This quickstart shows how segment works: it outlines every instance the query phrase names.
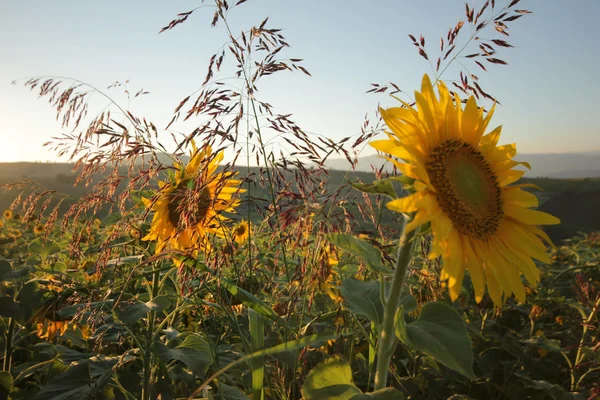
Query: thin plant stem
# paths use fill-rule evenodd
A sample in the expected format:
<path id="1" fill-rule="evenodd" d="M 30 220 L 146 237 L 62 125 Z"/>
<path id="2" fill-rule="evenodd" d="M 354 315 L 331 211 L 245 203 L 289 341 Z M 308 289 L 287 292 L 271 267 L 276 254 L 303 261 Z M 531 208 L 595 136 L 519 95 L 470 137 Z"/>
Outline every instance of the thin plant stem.
<path id="1" fill-rule="evenodd" d="M 383 321 L 379 335 L 377 347 L 377 356 L 375 378 L 375 390 L 379 390 L 386 387 L 390 361 L 395 349 L 397 343 L 394 330 L 394 323 L 396 314 L 400 301 L 400 296 L 408 267 L 412 257 L 414 244 L 415 230 L 407 233 L 404 227 L 403 233 L 400 239 L 395 271 L 392 282 L 389 294 L 384 305 L 384 310 Z M 381 279 L 385 279 L 382 275 Z"/>
<path id="2" fill-rule="evenodd" d="M 9 318 L 9 324 L 8 328 L 5 332 L 5 349 L 4 356 L 3 371 L 10 372 L 11 370 L 13 345 L 12 341 L 16 322 L 14 318 Z"/>
<path id="3" fill-rule="evenodd" d="M 148 311 L 148 325 L 146 339 L 146 343 L 143 362 L 143 378 L 142 393 L 141 400 L 150 400 L 150 381 L 152 368 L 151 357 L 152 344 L 154 337 L 153 333 L 154 331 L 154 327 L 155 311 Z M 151 295 L 151 300 L 158 296 L 160 283 L 160 268 L 154 271 Z"/>

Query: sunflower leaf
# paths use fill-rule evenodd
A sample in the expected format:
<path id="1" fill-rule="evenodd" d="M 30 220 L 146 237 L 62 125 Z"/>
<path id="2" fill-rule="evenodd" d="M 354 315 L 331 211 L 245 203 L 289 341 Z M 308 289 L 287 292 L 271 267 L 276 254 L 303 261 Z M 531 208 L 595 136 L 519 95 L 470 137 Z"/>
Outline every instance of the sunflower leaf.
<path id="1" fill-rule="evenodd" d="M 377 180 L 370 184 L 364 184 L 356 182 L 349 182 L 352 187 L 362 192 L 367 193 L 374 194 L 385 195 L 394 199 L 398 197 L 389 179 L 384 179 L 382 180 Z"/>
<path id="2" fill-rule="evenodd" d="M 360 390 L 354 384 L 352 380 L 352 372 L 350 364 L 338 357 L 334 357 L 314 367 L 307 376 L 301 391 L 304 399 L 309 400 L 323 399 L 350 400 L 356 395 L 362 394 Z"/>
<path id="3" fill-rule="evenodd" d="M 352 278 L 343 281 L 340 289 L 343 299 L 343 304 L 344 308 L 354 313 L 365 317 L 377 324 L 381 324 L 383 319 L 384 309 L 381 299 L 379 282 L 375 281 L 365 282 Z"/>
<path id="4" fill-rule="evenodd" d="M 418 319 L 411 323 L 406 323 L 401 307 L 396 317 L 396 335 L 400 341 L 416 350 L 421 351 L 447 367 L 461 374 L 470 379 L 475 379 L 476 377 L 473 371 L 473 351 L 471 341 L 463 320 L 453 308 L 445 304 L 436 302 L 425 304 Z"/>
<path id="5" fill-rule="evenodd" d="M 326 239 L 339 248 L 360 258 L 369 270 L 375 273 L 382 274 L 392 274 L 391 270 L 383 266 L 381 259 L 381 252 L 369 243 L 363 240 L 348 234 L 331 233 L 326 235 Z"/>

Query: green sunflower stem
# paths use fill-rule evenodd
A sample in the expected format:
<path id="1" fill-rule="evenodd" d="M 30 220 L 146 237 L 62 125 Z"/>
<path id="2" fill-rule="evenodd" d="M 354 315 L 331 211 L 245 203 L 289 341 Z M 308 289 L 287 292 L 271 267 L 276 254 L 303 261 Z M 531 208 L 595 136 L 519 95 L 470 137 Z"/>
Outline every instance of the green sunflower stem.
<path id="1" fill-rule="evenodd" d="M 416 230 L 407 233 L 405 228 L 400 239 L 396 266 L 391 287 L 384 306 L 384 313 L 382 326 L 380 330 L 377 348 L 377 359 L 375 377 L 375 390 L 386 388 L 389 365 L 397 343 L 395 335 L 395 318 L 398 307 L 399 307 L 400 297 L 407 270 L 411 260 L 413 251 Z"/>
<path id="2" fill-rule="evenodd" d="M 154 336 L 154 329 L 155 311 L 148 311 L 148 324 L 146 340 L 146 345 L 144 350 L 143 365 L 143 376 L 141 400 L 150 400 L 151 381 L 152 362 L 152 347 Z M 159 294 L 160 276 L 160 268 L 154 272 L 152 286 L 151 299 L 153 299 Z"/>

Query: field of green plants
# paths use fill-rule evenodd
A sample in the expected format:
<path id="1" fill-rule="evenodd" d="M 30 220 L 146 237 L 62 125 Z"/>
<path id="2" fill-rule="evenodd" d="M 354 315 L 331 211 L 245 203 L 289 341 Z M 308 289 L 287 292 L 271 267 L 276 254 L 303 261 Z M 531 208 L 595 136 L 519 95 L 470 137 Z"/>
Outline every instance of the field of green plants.
<path id="1" fill-rule="evenodd" d="M 29 177 L 3 186 L 13 197 L 0 219 L 0 399 L 26 400 L 111 399 L 254 399 L 356 400 L 419 399 L 595 399 L 600 397 L 600 233 L 589 232 L 554 243 L 541 226 L 558 226 L 558 204 L 543 210 L 542 203 L 596 185 L 597 181 L 520 180 L 528 163 L 514 161 L 515 145 L 504 145 L 492 117 L 497 101 L 464 66 L 506 65 L 497 53 L 510 49 L 508 26 L 531 12 L 518 8 L 519 1 L 488 1 L 466 6 L 465 18 L 447 32 L 435 57 L 422 37 L 408 36 L 432 70 L 412 96 L 392 84 L 374 84 L 369 92 L 390 94 L 400 100 L 398 106 L 380 110 L 366 119 L 360 135 L 338 141 L 310 135 L 260 97 L 259 84 L 273 74 L 294 72 L 310 75 L 299 58 L 284 58 L 289 46 L 279 29 L 271 28 L 267 19 L 243 32 L 231 32 L 227 17 L 254 2 L 214 0 L 212 26 L 224 34 L 225 45 L 209 60 L 203 86 L 176 105 L 170 126 L 196 118 L 199 125 L 186 135 L 174 135 L 174 153 L 161 145 L 167 140 L 148 117 L 138 116 L 106 95 L 109 104 L 92 117 L 94 86 L 77 80 L 51 77 L 29 79 L 23 84 L 48 101 L 68 132 L 48 144 L 73 163 L 74 175 L 59 173 L 53 181 Z M 326 170 L 325 159 L 336 154 L 354 164 L 365 144 L 377 149 L 395 167 L 394 172 L 346 173 Z M 164 35 L 206 7 L 182 13 L 160 30 Z M 275 154 L 267 143 L 274 138 L 285 141 L 289 154 Z M 463 67 L 455 81 L 443 74 L 458 59 Z M 233 68 L 239 87 L 228 86 L 223 64 Z M 543 187 L 560 196 L 539 196 Z"/>

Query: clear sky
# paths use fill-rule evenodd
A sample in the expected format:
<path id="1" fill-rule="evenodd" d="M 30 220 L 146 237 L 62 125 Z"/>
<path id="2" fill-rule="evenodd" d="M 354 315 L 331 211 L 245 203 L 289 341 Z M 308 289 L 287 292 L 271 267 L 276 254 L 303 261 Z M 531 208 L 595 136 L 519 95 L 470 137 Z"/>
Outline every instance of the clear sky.
<path id="1" fill-rule="evenodd" d="M 12 80 L 43 75 L 73 77 L 104 89 L 116 80 L 130 80 L 131 91 L 143 88 L 152 93 L 131 103 L 131 110 L 165 128 L 178 102 L 197 89 L 203 81 L 209 57 L 227 41 L 223 28 L 210 28 L 212 8 L 197 10 L 186 23 L 159 35 L 158 31 L 176 15 L 200 5 L 201 1 L 114 0 L 92 1 L 70 0 L 0 0 L 0 161 L 57 160 L 55 154 L 42 147 L 43 143 L 64 132 L 49 105 L 21 85 L 11 86 Z M 230 21 L 235 33 L 248 28 L 269 16 L 270 27 L 281 28 L 291 47 L 284 56 L 301 58 L 314 77 L 310 78 L 298 73 L 280 73 L 264 81 L 260 95 L 280 112 L 293 114 L 293 119 L 307 131 L 339 139 L 359 132 L 365 113 L 374 111 L 378 103 L 391 104 L 386 97 L 364 94 L 371 82 L 394 82 L 411 94 L 419 85 L 422 74 L 432 72 L 428 63 L 418 56 L 407 34 L 425 34 L 435 55 L 440 37 L 464 15 L 464 0 L 300 0 L 250 0 L 232 12 Z M 503 143 L 517 142 L 520 153 L 600 151 L 599 107 L 600 33 L 600 0 L 524 0 L 518 6 L 534 12 L 512 24 L 510 42 L 517 47 L 499 54 L 511 64 L 506 67 L 489 66 L 487 74 L 473 67 L 487 90 L 502 102 L 491 125 L 503 125 Z M 119 91 L 108 91 L 117 100 L 127 107 L 127 99 Z"/>

